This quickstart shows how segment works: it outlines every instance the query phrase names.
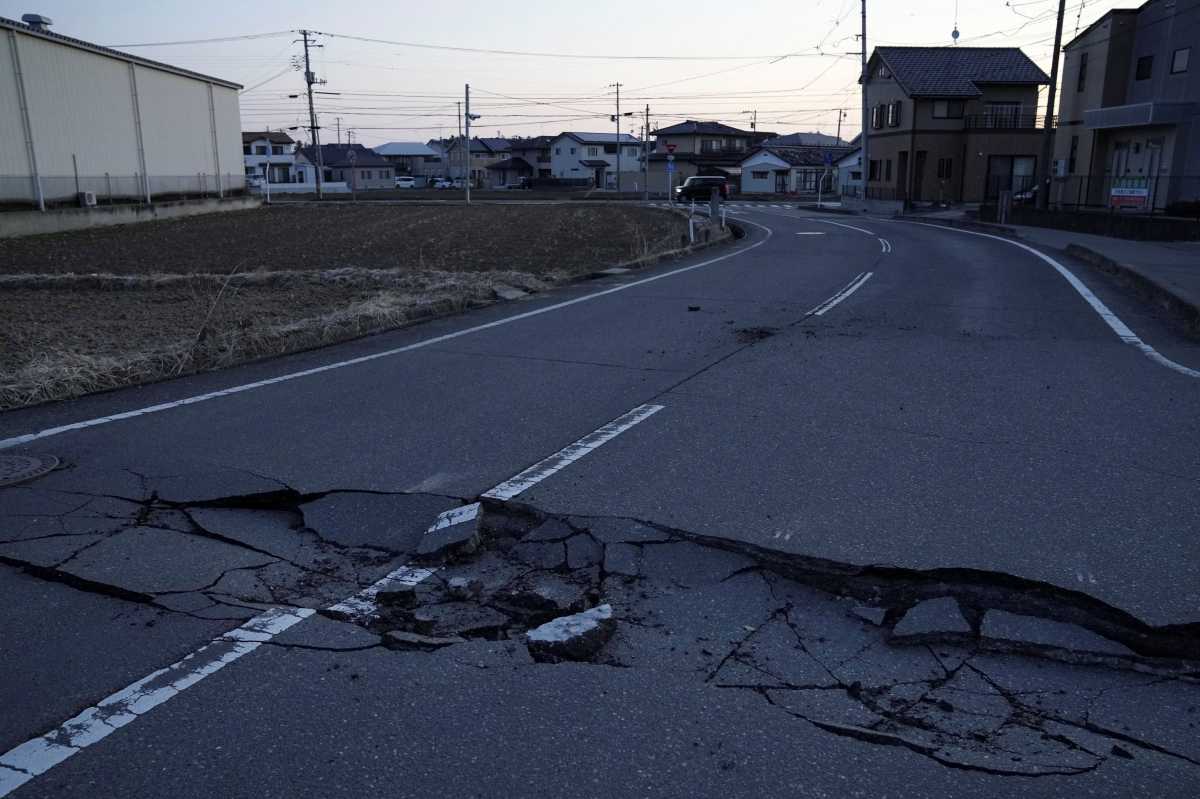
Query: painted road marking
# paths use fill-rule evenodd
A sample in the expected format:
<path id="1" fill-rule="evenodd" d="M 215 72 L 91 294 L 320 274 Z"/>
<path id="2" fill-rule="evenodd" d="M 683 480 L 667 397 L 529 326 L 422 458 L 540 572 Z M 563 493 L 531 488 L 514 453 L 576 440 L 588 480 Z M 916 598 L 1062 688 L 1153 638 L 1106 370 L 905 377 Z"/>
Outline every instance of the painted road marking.
<path id="1" fill-rule="evenodd" d="M 823 219 L 812 219 L 807 221 L 820 222 L 854 230 L 865 234 L 875 236 L 873 232 L 860 227 L 855 226 Z"/>
<path id="2" fill-rule="evenodd" d="M 252 619 L 177 662 L 155 672 L 112 695 L 45 734 L 17 746 L 0 756 L 0 799 L 45 772 L 229 664 L 250 653 L 275 636 L 316 613 L 311 609 L 274 608 Z M 482 497 L 506 501 L 555 474 L 665 408 L 661 405 L 643 404 L 622 415 L 487 491 Z M 436 569 L 404 564 L 370 586 L 326 609 L 327 613 L 351 622 L 369 617 L 378 610 L 377 597 L 380 592 L 402 586 L 416 586 L 435 573 Z M 477 502 L 440 513 L 429 528 L 429 532 L 476 519 L 482 506 Z"/>
<path id="3" fill-rule="evenodd" d="M 825 235 L 825 233 L 821 231 L 807 231 L 803 232 L 798 232 L 794 235 L 803 236 L 814 236 Z"/>
<path id="4" fill-rule="evenodd" d="M 1122 341 L 1136 348 L 1153 361 L 1164 367 L 1193 378 L 1200 378 L 1200 370 L 1193 369 L 1178 363 L 1161 354 L 1152 346 L 1144 342 L 1081 281 L 1070 270 L 1055 259 L 1026 244 L 996 235 L 940 225 L 902 220 L 880 219 L 876 221 L 892 222 L 930 227 L 1002 241 L 1025 250 L 1049 264 L 1070 284 Z"/>
<path id="5" fill-rule="evenodd" d="M 834 295 L 808 312 L 805 316 L 820 316 L 824 314 L 846 299 L 852 294 L 873 276 L 873 272 L 866 272 L 860 274 L 845 287 Z"/>
<path id="6" fill-rule="evenodd" d="M 172 665 L 159 670 L 113 694 L 47 733 L 17 746 L 0 756 L 0 797 L 4 797 L 27 782 L 97 742 L 205 678 L 253 651 L 265 642 L 313 614 L 314 610 L 276 608 L 257 616 Z"/>
<path id="7" fill-rule="evenodd" d="M 883 238 L 879 238 L 882 253 L 889 253 L 892 251 L 892 247 L 889 241 Z"/>
<path id="8" fill-rule="evenodd" d="M 771 229 L 763 225 L 746 221 L 767 232 L 761 240 L 707 260 L 568 300 L 468 328 L 415 342 L 404 346 L 206 393 L 124 412 L 45 429 L 40 431 L 0 440 L 0 450 L 65 433 L 107 424 L 249 391 L 405 353 L 562 309 L 695 270 L 747 252 L 765 244 L 774 233 Z"/>
<path id="9" fill-rule="evenodd" d="M 584 437 L 531 466 L 485 493 L 482 497 L 504 501 L 512 498 L 561 470 L 575 461 L 661 410 L 665 406 L 646 404 L 633 409 Z"/>

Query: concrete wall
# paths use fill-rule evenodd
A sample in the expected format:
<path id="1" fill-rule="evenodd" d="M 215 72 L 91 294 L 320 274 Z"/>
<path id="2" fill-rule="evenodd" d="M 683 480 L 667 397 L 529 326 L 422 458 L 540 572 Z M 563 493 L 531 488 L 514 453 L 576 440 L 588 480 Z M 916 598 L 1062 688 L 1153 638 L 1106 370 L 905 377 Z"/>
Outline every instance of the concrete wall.
<path id="1" fill-rule="evenodd" d="M 55 209 L 47 211 L 9 212 L 0 214 L 0 238 L 6 238 L 60 232 L 102 226 L 108 226 L 199 215 L 209 213 L 244 210 L 260 206 L 262 202 L 258 197 L 238 197 L 232 198 L 160 203 L 151 206 L 119 205 L 108 207 Z"/>

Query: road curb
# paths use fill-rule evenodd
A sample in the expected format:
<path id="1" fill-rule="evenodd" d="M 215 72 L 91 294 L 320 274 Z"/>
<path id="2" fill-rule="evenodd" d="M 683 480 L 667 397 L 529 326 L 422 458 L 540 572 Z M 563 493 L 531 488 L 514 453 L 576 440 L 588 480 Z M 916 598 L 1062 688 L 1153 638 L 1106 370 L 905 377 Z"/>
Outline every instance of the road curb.
<path id="1" fill-rule="evenodd" d="M 1065 249 L 1065 253 L 1119 279 L 1149 301 L 1182 318 L 1186 330 L 1192 337 L 1200 337 L 1200 301 L 1186 297 L 1135 266 L 1118 262 L 1088 247 L 1071 242 Z"/>
<path id="2" fill-rule="evenodd" d="M 963 220 L 924 217 L 920 215 L 906 214 L 895 214 L 892 218 L 896 220 L 938 225 L 949 227 L 1017 237 L 1018 233 L 1014 228 L 997 224 Z"/>

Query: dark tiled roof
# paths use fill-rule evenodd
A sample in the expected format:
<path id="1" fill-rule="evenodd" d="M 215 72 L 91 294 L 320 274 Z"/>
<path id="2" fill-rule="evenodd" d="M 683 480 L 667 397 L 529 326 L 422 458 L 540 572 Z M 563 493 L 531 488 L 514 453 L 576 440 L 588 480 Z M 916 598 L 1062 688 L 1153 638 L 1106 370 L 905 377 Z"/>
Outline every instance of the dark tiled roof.
<path id="1" fill-rule="evenodd" d="M 487 166 L 488 170 L 532 170 L 532 166 L 524 159 L 520 157 L 512 157 Z"/>
<path id="2" fill-rule="evenodd" d="M 686 120 L 685 122 L 680 123 L 653 131 L 651 135 L 687 135 L 700 134 L 723 135 L 753 136 L 754 132 L 739 129 L 719 122 L 709 121 Z"/>
<path id="3" fill-rule="evenodd" d="M 533 137 L 510 139 L 508 142 L 511 150 L 549 149 L 555 137 L 551 136 L 537 136 Z"/>
<path id="4" fill-rule="evenodd" d="M 836 136 L 817 132 L 808 132 L 804 133 L 797 133 L 774 137 L 762 142 L 763 146 L 776 147 L 833 146 L 844 146 L 845 142 L 840 141 Z"/>
<path id="5" fill-rule="evenodd" d="M 749 154 L 745 160 L 762 152 L 767 152 L 782 160 L 790 166 L 826 166 L 825 157 L 828 152 L 832 164 L 847 154 L 851 148 L 843 147 L 780 147 L 764 146 Z"/>
<path id="6" fill-rule="evenodd" d="M 329 167 L 347 168 L 352 166 L 349 155 L 352 150 L 355 154 L 354 167 L 390 167 L 394 165 L 372 150 L 360 144 L 341 145 L 337 144 L 322 144 L 321 149 L 322 166 Z M 314 166 L 317 162 L 315 149 L 311 146 L 301 148 L 302 153 Z"/>
<path id="7" fill-rule="evenodd" d="M 587 160 L 581 160 L 580 164 L 586 167 L 592 168 L 601 167 L 609 167 L 610 165 L 608 161 L 600 159 L 591 159 Z"/>
<path id="8" fill-rule="evenodd" d="M 908 95 L 920 97 L 974 97 L 981 94 L 980 85 L 993 84 L 1041 85 L 1050 83 L 1048 76 L 1018 48 L 1010 47 L 877 47 L 872 57 L 872 71 L 878 58 L 882 60 Z"/>
<path id="9" fill-rule="evenodd" d="M 283 132 L 277 131 L 248 132 L 242 131 L 242 138 L 243 144 L 248 144 L 254 141 L 266 139 L 273 143 L 284 144 L 290 144 L 295 141 L 287 134 Z"/>
<path id="10" fill-rule="evenodd" d="M 617 133 L 582 132 L 568 131 L 559 135 L 561 136 L 568 136 L 584 144 L 613 144 L 617 143 Z M 640 140 L 630 134 L 620 133 L 620 142 L 623 144 L 640 144 Z"/>

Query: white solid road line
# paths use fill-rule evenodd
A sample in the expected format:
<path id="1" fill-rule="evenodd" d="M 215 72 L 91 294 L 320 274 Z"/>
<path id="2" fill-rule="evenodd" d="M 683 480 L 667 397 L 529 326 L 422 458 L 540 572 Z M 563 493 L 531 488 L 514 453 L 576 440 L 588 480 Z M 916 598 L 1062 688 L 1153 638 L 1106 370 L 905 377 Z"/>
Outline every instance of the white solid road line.
<path id="1" fill-rule="evenodd" d="M 824 314 L 846 299 L 852 294 L 873 276 L 873 272 L 867 272 L 859 275 L 846 286 L 834 295 L 809 311 L 805 316 L 820 316 Z"/>
<path id="2" fill-rule="evenodd" d="M 875 236 L 873 232 L 860 227 L 855 226 L 823 219 L 809 219 L 805 217 L 796 217 L 799 219 L 804 219 L 808 221 L 820 222 L 854 230 L 865 234 Z"/>
<path id="3" fill-rule="evenodd" d="M 0 756 L 0 797 L 4 797 L 24 784 L 124 726 L 203 679 L 258 648 L 261 644 L 313 614 L 314 610 L 276 608 L 256 617 L 168 667 L 159 670 L 113 694 L 47 733 L 17 746 Z"/>
<path id="4" fill-rule="evenodd" d="M 263 643 L 315 613 L 311 608 L 273 608 L 220 637 L 174 664 L 153 673 L 105 699 L 43 735 L 22 743 L 0 756 L 0 798 L 124 726 L 208 676 L 258 648 Z M 536 463 L 486 492 L 483 497 L 504 501 L 514 497 L 551 476 L 665 408 L 661 405 L 645 404 L 635 408 Z M 377 595 L 382 591 L 401 586 L 416 586 L 437 571 L 423 566 L 403 565 L 363 590 L 327 608 L 327 612 L 352 622 L 369 616 L 377 611 Z M 430 532 L 477 518 L 481 508 L 478 502 L 440 513 L 430 527 Z"/>
<path id="5" fill-rule="evenodd" d="M 824 231 L 805 231 L 803 232 L 796 232 L 795 235 L 802 236 L 814 236 L 825 235 Z"/>
<path id="6" fill-rule="evenodd" d="M 31 433 L 0 440 L 0 450 L 17 446 L 53 436 L 232 395 L 375 360 L 394 356 L 555 311 L 694 270 L 743 254 L 765 244 L 773 234 L 771 228 L 747 221 L 767 232 L 761 240 L 707 260 L 586 295 L 450 333 L 425 339 L 404 346 L 215 391 L 119 413 L 54 427 Z"/>
<path id="7" fill-rule="evenodd" d="M 877 219 L 876 221 L 891 222 L 929 227 L 1002 241 L 1025 250 L 1049 264 L 1070 284 L 1122 341 L 1134 347 L 1156 363 L 1192 378 L 1200 378 L 1200 371 L 1187 367 L 1164 356 L 1153 347 L 1142 340 L 1081 281 L 1070 270 L 1055 259 L 1024 243 L 996 235 L 929 223 L 915 222 L 907 220 Z"/>

